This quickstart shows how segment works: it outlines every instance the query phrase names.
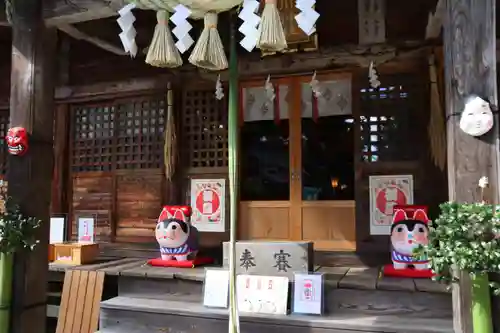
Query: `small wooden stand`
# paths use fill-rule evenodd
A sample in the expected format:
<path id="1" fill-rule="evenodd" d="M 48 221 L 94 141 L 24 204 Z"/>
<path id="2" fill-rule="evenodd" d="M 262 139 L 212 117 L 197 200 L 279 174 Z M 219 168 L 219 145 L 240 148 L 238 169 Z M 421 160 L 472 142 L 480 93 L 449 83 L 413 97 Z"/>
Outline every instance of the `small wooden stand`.
<path id="1" fill-rule="evenodd" d="M 53 244 L 54 248 L 54 263 L 60 264 L 81 265 L 90 263 L 95 261 L 99 254 L 99 245 L 95 243 L 61 243 L 59 244 Z"/>
<path id="2" fill-rule="evenodd" d="M 55 259 L 55 248 L 54 244 L 49 244 L 48 247 L 48 259 L 49 263 L 54 261 Z"/>

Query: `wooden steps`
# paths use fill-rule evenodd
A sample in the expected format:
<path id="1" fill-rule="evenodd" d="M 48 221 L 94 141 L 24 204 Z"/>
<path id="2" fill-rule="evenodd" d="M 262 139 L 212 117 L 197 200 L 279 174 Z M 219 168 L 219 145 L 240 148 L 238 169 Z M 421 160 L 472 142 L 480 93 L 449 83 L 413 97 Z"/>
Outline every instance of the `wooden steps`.
<path id="1" fill-rule="evenodd" d="M 453 332 L 451 295 L 444 287 L 429 280 L 422 280 L 387 278 L 381 277 L 378 269 L 346 268 L 317 268 L 325 274 L 325 304 L 327 315 L 323 317 L 297 316 L 242 316 L 242 332 L 254 333 L 281 332 L 291 333 L 302 332 L 307 328 L 309 333 L 344 333 L 367 332 L 402 333 Z M 100 333 L 144 333 L 168 331 L 190 333 L 198 333 L 201 327 L 204 333 L 219 333 L 227 330 L 227 310 L 209 309 L 202 306 L 204 269 L 183 269 L 150 267 L 141 262 L 118 271 L 112 268 L 103 270 L 108 274 L 116 274 L 118 281 L 118 297 L 101 302 Z"/>
<path id="2" fill-rule="evenodd" d="M 166 300 L 140 299 L 120 296 L 101 303 L 101 333 L 144 333 L 149 332 L 218 333 L 227 331 L 228 321 L 227 310 L 205 308 L 199 303 L 193 302 Z M 297 333 L 302 333 L 306 331 L 310 333 L 381 333 L 393 332 L 416 333 L 452 333 L 453 331 L 450 320 L 442 319 L 418 318 L 406 318 L 399 316 L 373 316 L 343 313 L 341 314 L 320 317 L 291 315 L 285 316 L 255 316 L 241 315 L 241 332 L 246 333 L 274 333 L 278 332 Z"/>

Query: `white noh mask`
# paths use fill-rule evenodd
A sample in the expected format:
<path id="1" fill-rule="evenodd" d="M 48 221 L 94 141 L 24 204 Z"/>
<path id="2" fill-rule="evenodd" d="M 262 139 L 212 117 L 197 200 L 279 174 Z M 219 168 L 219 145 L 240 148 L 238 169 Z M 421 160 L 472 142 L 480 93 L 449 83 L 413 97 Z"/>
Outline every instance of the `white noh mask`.
<path id="1" fill-rule="evenodd" d="M 477 96 L 474 96 L 467 101 L 459 123 L 460 129 L 467 134 L 476 137 L 482 136 L 491 130 L 494 124 L 493 115 L 492 111 L 488 102 Z"/>

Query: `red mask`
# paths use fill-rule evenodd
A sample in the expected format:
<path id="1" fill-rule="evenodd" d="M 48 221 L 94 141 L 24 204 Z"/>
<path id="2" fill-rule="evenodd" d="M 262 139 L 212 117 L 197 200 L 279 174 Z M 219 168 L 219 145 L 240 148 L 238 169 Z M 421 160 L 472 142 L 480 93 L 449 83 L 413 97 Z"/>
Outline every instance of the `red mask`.
<path id="1" fill-rule="evenodd" d="M 5 137 L 7 144 L 8 148 L 8 152 L 12 155 L 22 156 L 27 152 L 28 148 L 28 134 L 25 128 L 21 127 L 14 127 L 9 129 L 6 138 Z"/>

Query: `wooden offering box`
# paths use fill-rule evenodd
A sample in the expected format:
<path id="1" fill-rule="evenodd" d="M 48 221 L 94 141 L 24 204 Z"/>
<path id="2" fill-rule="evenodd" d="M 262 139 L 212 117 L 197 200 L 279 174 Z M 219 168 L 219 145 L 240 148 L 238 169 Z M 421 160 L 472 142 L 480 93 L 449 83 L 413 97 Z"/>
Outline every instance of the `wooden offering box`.
<path id="1" fill-rule="evenodd" d="M 60 264 L 79 265 L 91 263 L 95 261 L 99 254 L 99 245 L 95 243 L 61 243 L 59 244 L 53 244 L 54 248 L 54 263 Z"/>

